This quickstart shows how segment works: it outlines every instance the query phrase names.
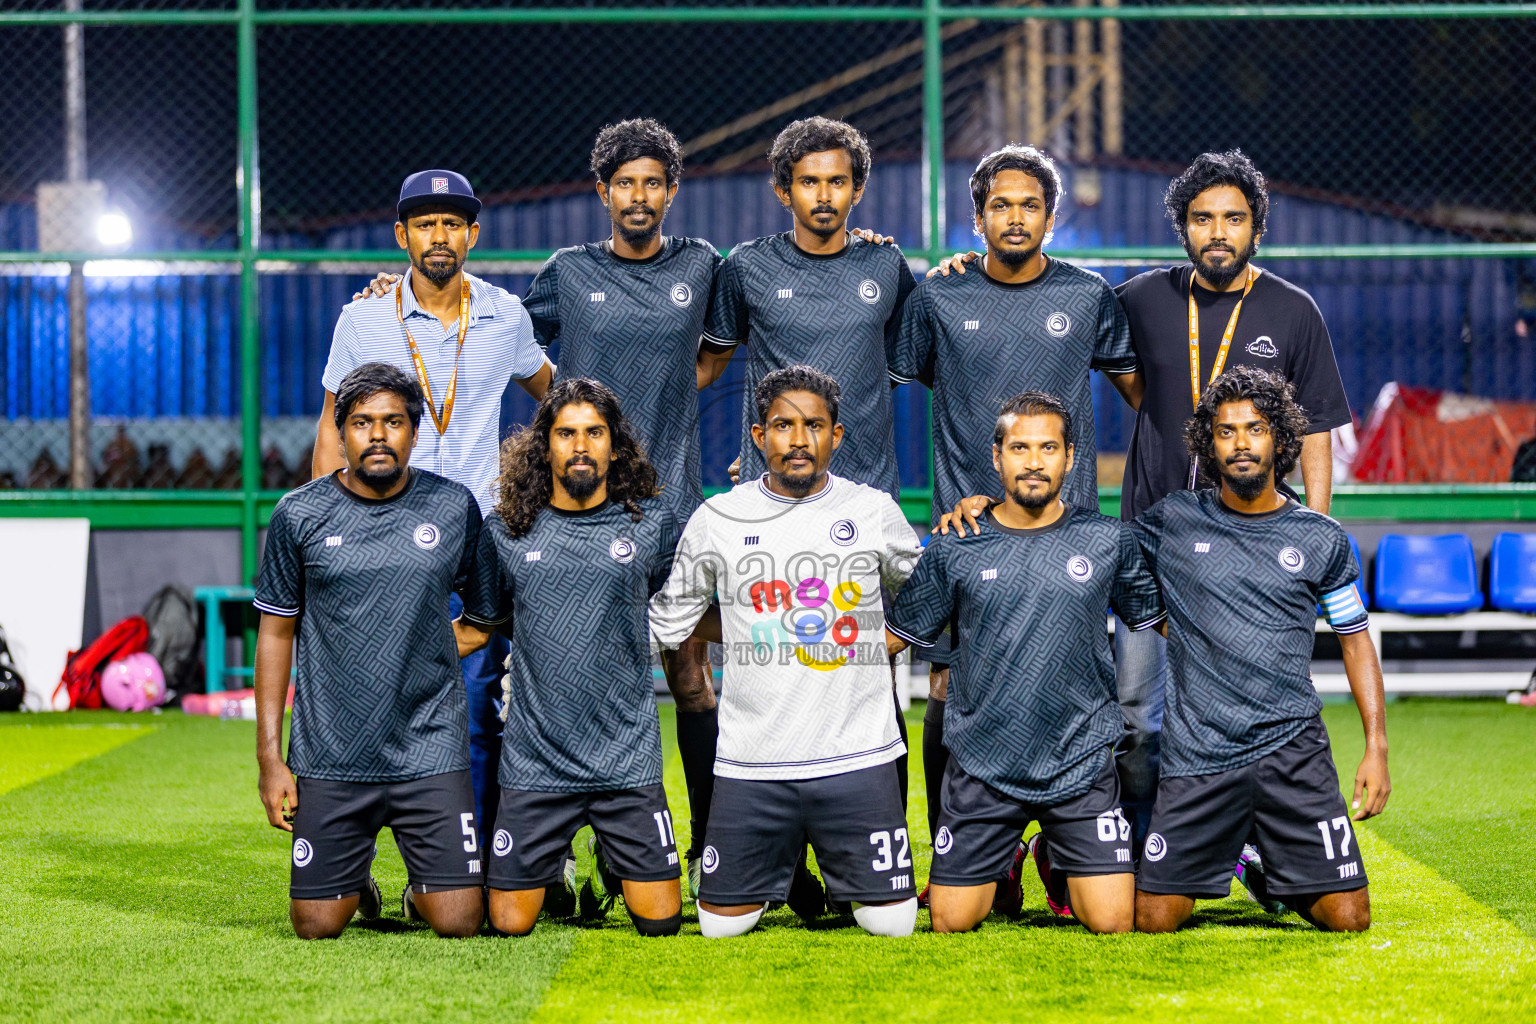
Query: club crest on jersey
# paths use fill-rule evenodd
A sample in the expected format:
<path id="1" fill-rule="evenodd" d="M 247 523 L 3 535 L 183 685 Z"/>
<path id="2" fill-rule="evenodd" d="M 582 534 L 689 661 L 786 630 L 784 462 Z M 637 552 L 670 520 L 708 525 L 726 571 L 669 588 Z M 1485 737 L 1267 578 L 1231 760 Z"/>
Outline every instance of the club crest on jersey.
<path id="1" fill-rule="evenodd" d="M 1144 850 L 1144 857 L 1148 860 L 1154 862 L 1162 860 L 1168 852 L 1168 845 L 1162 836 L 1157 833 L 1150 833 L 1147 838 Z"/>
<path id="2" fill-rule="evenodd" d="M 1093 565 L 1087 557 L 1080 555 L 1075 555 L 1067 561 L 1067 571 L 1071 578 L 1080 582 L 1087 582 L 1093 576 Z"/>
<path id="3" fill-rule="evenodd" d="M 413 533 L 413 540 L 418 547 L 424 550 L 432 550 L 437 546 L 440 540 L 440 531 L 434 524 L 425 523 L 418 526 Z"/>
<path id="4" fill-rule="evenodd" d="M 498 829 L 494 835 L 493 844 L 493 850 L 496 856 L 503 857 L 507 855 L 511 850 L 513 845 L 513 840 L 509 832 L 505 829 Z"/>
<path id="5" fill-rule="evenodd" d="M 1054 337 L 1062 337 L 1069 333 L 1071 326 L 1071 321 L 1066 313 L 1058 311 L 1051 314 L 1047 317 L 1045 326 L 1048 333 Z"/>
<path id="6" fill-rule="evenodd" d="M 719 857 L 717 849 L 711 845 L 705 847 L 702 858 L 702 869 L 705 874 L 713 874 L 717 869 L 719 865 Z"/>
<path id="7" fill-rule="evenodd" d="M 634 542 L 628 538 L 618 537 L 613 540 L 609 548 L 609 553 L 613 560 L 621 564 L 627 564 L 633 561 L 636 553 Z"/>
<path id="8" fill-rule="evenodd" d="M 1272 359 L 1279 355 L 1278 349 L 1269 336 L 1260 336 L 1246 346 L 1246 351 L 1250 354 L 1263 358 Z"/>
<path id="9" fill-rule="evenodd" d="M 874 304 L 880 300 L 881 290 L 877 282 L 872 279 L 865 279 L 858 285 L 858 295 L 865 303 Z"/>
<path id="10" fill-rule="evenodd" d="M 856 542 L 858 537 L 858 530 L 856 525 L 852 520 L 844 519 L 834 523 L 829 530 L 829 536 L 833 543 L 839 546 L 850 546 Z"/>
<path id="11" fill-rule="evenodd" d="M 670 292 L 670 297 L 673 304 L 680 308 L 687 308 L 691 302 L 692 296 L 691 288 L 685 283 L 680 282 L 674 285 Z"/>
<path id="12" fill-rule="evenodd" d="M 950 852 L 953 847 L 953 838 L 951 833 L 947 826 L 940 828 L 933 845 L 934 852 L 939 855 L 945 855 Z"/>
<path id="13" fill-rule="evenodd" d="M 295 866 L 301 868 L 305 867 L 311 862 L 313 855 L 313 848 L 307 839 L 299 838 L 294 844 L 292 857 Z"/>
<path id="14" fill-rule="evenodd" d="M 1303 553 L 1294 547 L 1284 547 L 1277 555 L 1280 566 L 1288 572 L 1295 573 L 1300 572 L 1304 566 L 1305 560 Z"/>

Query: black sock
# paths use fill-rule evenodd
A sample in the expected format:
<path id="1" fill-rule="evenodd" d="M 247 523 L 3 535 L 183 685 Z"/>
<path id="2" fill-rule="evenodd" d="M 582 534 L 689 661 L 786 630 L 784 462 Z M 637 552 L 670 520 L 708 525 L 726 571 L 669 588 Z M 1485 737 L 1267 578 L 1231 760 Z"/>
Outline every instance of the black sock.
<path id="1" fill-rule="evenodd" d="M 898 782 L 902 806 L 905 813 L 908 805 L 909 785 L 909 756 L 906 752 L 897 759 Z M 908 739 L 908 734 L 904 716 L 898 698 L 896 702 L 896 718 L 900 737 L 904 749 L 907 749 Z"/>
<path id="2" fill-rule="evenodd" d="M 928 803 L 927 814 L 931 839 L 937 832 L 943 774 L 948 762 L 949 754 L 943 743 L 943 718 L 945 701 L 930 698 L 924 713 L 924 731 L 922 744 L 925 785 Z"/>
<path id="3" fill-rule="evenodd" d="M 705 832 L 713 790 L 714 775 L 713 771 L 718 733 L 718 709 L 694 712 L 678 711 L 676 717 L 678 743 L 690 802 L 691 831 L 690 856 L 703 849 Z"/>

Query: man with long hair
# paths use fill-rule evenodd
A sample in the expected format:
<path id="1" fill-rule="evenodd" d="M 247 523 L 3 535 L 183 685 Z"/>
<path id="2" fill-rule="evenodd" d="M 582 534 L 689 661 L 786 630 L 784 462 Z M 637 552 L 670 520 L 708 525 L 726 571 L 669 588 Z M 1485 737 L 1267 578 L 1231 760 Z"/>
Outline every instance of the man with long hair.
<path id="1" fill-rule="evenodd" d="M 592 825 L 604 855 L 604 866 L 581 892 L 585 906 L 602 911 L 621 890 L 635 927 L 644 935 L 676 934 L 680 924 L 679 860 L 662 779 L 661 743 L 652 685 L 647 602 L 668 577 L 680 529 L 670 506 L 658 498 L 657 477 L 611 391 L 597 381 L 578 377 L 553 384 L 530 425 L 506 441 L 496 510 L 482 531 L 461 617 L 456 624 L 462 654 L 484 645 L 496 629 L 510 629 L 498 814 L 490 834 L 488 873 L 490 921 L 502 932 L 522 936 L 533 929 L 548 887 L 560 882 L 572 840 L 582 825 Z"/>
<path id="2" fill-rule="evenodd" d="M 1226 897 L 1235 861 L 1240 879 L 1254 898 L 1276 913 L 1290 908 L 1322 930 L 1364 930 L 1371 923 L 1367 881 L 1310 675 L 1317 605 L 1338 635 L 1349 684 L 1365 731 L 1365 752 L 1354 779 L 1352 806 L 1356 822 L 1381 812 L 1389 794 L 1382 671 L 1367 632 L 1368 616 L 1354 585 L 1360 574 L 1346 534 L 1337 522 L 1277 490 L 1276 481 L 1296 466 L 1310 422 L 1283 376 L 1243 365 L 1213 379 L 1184 432 L 1189 454 L 1218 488 L 1174 491 L 1131 524 L 1164 596 L 1169 670 L 1161 775 L 1137 878 L 1136 927 L 1144 931 L 1172 931 L 1190 916 L 1195 900 Z"/>

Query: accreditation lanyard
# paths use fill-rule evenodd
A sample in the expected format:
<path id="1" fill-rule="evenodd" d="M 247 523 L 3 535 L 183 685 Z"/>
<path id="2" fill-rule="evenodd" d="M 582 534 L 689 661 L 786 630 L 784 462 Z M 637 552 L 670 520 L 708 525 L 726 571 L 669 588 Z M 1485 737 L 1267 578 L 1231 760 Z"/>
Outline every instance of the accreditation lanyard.
<path id="1" fill-rule="evenodd" d="M 1195 275 L 1192 271 L 1188 293 L 1188 328 L 1190 379 L 1193 408 L 1198 409 L 1200 393 L 1200 364 L 1199 316 L 1193 292 Z M 1250 265 L 1247 270 L 1245 286 L 1241 295 L 1228 320 L 1209 380 L 1214 381 L 1223 371 L 1243 304 L 1260 272 L 1257 268 Z M 1192 459 L 1189 474 L 1188 487 L 1194 490 L 1197 474 L 1197 461 Z"/>
<path id="2" fill-rule="evenodd" d="M 443 405 L 440 411 L 434 401 L 429 377 L 417 343 L 404 322 L 403 311 L 403 298 L 404 280 L 397 286 L 396 297 L 397 318 L 405 334 L 411 358 L 435 427 L 440 436 L 446 432 L 454 408 L 459 361 L 467 332 L 470 296 L 470 285 L 467 276 L 463 278 L 459 309 L 458 338 L 454 364 Z"/>

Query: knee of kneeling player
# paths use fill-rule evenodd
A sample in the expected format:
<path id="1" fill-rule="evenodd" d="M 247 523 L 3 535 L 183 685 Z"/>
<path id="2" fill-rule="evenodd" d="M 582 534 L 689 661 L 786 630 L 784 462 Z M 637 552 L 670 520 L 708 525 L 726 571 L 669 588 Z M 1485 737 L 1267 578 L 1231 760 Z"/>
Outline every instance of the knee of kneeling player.
<path id="1" fill-rule="evenodd" d="M 917 911 L 917 901 L 915 897 L 898 903 L 876 906 L 853 903 L 853 913 L 856 923 L 869 934 L 886 937 L 902 937 L 911 935 L 914 929 Z"/>
<path id="2" fill-rule="evenodd" d="M 1150 903 L 1138 898 L 1134 910 L 1134 930 L 1146 933 L 1164 933 L 1176 931 L 1189 914 L 1182 914 L 1167 906 Z"/>
<path id="3" fill-rule="evenodd" d="M 979 917 L 957 909 L 943 909 L 930 905 L 932 931 L 940 934 L 969 932 L 977 929 L 985 918 L 985 914 Z"/>
<path id="4" fill-rule="evenodd" d="M 630 917 L 640 935 L 650 937 L 671 936 L 679 933 L 681 922 L 681 909 L 677 913 L 665 918 L 648 918 L 637 915 L 631 911 Z"/>
<path id="5" fill-rule="evenodd" d="M 1074 906 L 1074 912 L 1080 923 L 1090 932 L 1096 934 L 1113 934 L 1130 932 L 1137 923 L 1133 905 L 1127 903 L 1124 907 L 1096 908 L 1085 913 Z"/>
<path id="6" fill-rule="evenodd" d="M 451 917 L 446 920 L 436 920 L 429 922 L 437 936 L 444 938 L 463 938 L 473 936 L 479 932 L 483 918 L 481 913 L 477 911 Z"/>
<path id="7" fill-rule="evenodd" d="M 291 908 L 290 918 L 296 937 L 307 940 L 336 938 L 345 930 L 350 916 L 309 912 Z"/>
<path id="8" fill-rule="evenodd" d="M 1371 922 L 1370 907 L 1366 891 L 1362 889 L 1358 892 L 1347 894 L 1348 898 L 1339 900 L 1326 908 L 1316 907 L 1313 913 L 1314 919 L 1323 927 L 1331 931 L 1350 932 L 1361 932 L 1369 929 Z"/>
<path id="9" fill-rule="evenodd" d="M 754 928 L 764 913 L 763 907 L 742 915 L 728 915 L 716 914 L 698 906 L 698 912 L 700 931 L 705 938 L 718 938 L 733 937 L 745 934 Z"/>
<path id="10" fill-rule="evenodd" d="M 511 937 L 522 937 L 531 933 L 534 929 L 537 919 L 537 914 L 530 916 L 511 911 L 498 911 L 493 905 L 490 915 L 491 926 L 500 934 Z"/>

